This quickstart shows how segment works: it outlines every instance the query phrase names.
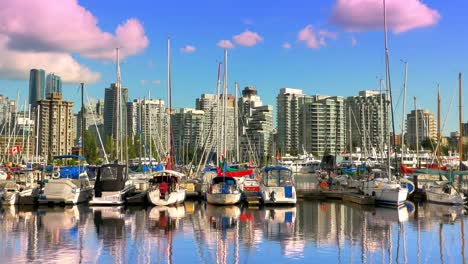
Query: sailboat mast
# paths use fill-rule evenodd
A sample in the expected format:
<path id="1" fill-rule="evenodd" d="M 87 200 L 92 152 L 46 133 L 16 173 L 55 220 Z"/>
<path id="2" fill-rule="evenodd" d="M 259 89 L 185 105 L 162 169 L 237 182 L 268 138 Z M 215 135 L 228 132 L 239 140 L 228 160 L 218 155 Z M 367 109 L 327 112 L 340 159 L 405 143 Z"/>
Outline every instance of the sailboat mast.
<path id="1" fill-rule="evenodd" d="M 401 159 L 400 164 L 403 164 L 404 150 L 405 143 L 404 139 L 405 135 L 405 125 L 406 105 L 406 100 L 407 84 L 408 64 L 407 62 L 404 62 L 405 66 L 404 86 L 403 95 L 403 110 L 402 115 L 401 134 Z"/>
<path id="2" fill-rule="evenodd" d="M 120 158 L 121 147 L 120 143 L 121 131 L 121 100 L 120 73 L 119 48 L 116 48 L 116 73 L 117 77 L 116 86 L 116 103 L 117 109 L 115 109 L 116 111 L 116 119 L 115 140 L 115 158 L 118 159 Z"/>
<path id="3" fill-rule="evenodd" d="M 385 49 L 385 53 L 386 75 L 386 85 L 388 92 L 390 108 L 391 113 L 386 112 L 391 115 L 392 121 L 392 128 L 393 134 L 391 140 L 393 142 L 390 142 L 390 137 L 388 141 L 389 142 L 388 151 L 388 169 L 389 177 L 391 180 L 390 157 L 390 147 L 395 147 L 395 123 L 394 121 L 392 95 L 390 77 L 389 61 L 388 48 L 387 26 L 386 15 L 386 2 L 387 1 L 383 0 L 384 25 L 384 33 Z M 396 167 L 398 167 L 398 162 L 396 158 L 396 150 L 395 153 L 395 159 Z"/>
<path id="4" fill-rule="evenodd" d="M 416 141 L 415 139 L 416 145 L 416 166 L 419 167 L 419 133 L 418 120 L 418 116 L 417 101 L 416 97 L 414 97 L 414 101 L 415 115 L 415 131 Z"/>
<path id="5" fill-rule="evenodd" d="M 240 160 L 240 155 L 239 157 L 240 152 L 239 147 L 239 127 L 238 108 L 238 84 L 236 81 L 235 86 L 235 94 L 234 113 L 234 122 L 235 128 L 234 126 L 235 136 L 236 143 L 235 141 L 236 149 L 236 161 L 239 162 Z"/>
<path id="6" fill-rule="evenodd" d="M 170 37 L 168 37 L 167 40 L 167 87 L 168 107 L 168 120 L 167 141 L 167 148 L 169 159 L 171 159 L 171 147 L 172 143 L 171 134 L 172 130 L 171 117 L 172 108 L 171 89 L 171 79 L 170 58 Z"/>
<path id="7" fill-rule="evenodd" d="M 84 157 L 85 153 L 85 115 L 84 96 L 84 83 L 81 83 L 81 135 L 82 141 L 81 139 L 82 154 Z"/>
<path id="8" fill-rule="evenodd" d="M 462 110 L 462 73 L 459 73 L 459 125 L 460 129 L 459 136 L 459 151 L 460 169 L 462 164 L 463 158 L 463 137 Z"/>
<path id="9" fill-rule="evenodd" d="M 218 63 L 218 68 L 217 83 L 216 112 L 216 124 L 220 124 L 221 123 L 220 116 L 220 85 L 221 79 L 220 81 L 221 67 L 221 63 Z M 220 159 L 220 146 L 221 146 L 219 125 L 216 125 L 216 163 L 215 165 L 217 166 Z"/>
<path id="10" fill-rule="evenodd" d="M 441 100 L 440 95 L 440 84 L 438 84 L 438 88 L 437 105 L 437 165 L 439 170 L 440 168 L 440 155 L 441 143 L 440 116 L 441 116 L 440 109 L 440 104 Z"/>
<path id="11" fill-rule="evenodd" d="M 224 70 L 223 89 L 223 134 L 222 132 L 223 138 L 222 136 L 223 142 L 223 154 L 226 159 L 227 155 L 227 137 L 226 120 L 227 100 L 227 53 L 227 49 L 224 49 Z"/>

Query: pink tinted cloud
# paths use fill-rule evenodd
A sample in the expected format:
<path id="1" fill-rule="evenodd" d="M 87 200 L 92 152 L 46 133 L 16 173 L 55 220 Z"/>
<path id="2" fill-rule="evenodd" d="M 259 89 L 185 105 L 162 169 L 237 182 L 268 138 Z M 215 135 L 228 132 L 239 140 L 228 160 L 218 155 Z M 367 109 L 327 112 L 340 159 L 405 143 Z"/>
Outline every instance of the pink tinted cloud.
<path id="1" fill-rule="evenodd" d="M 238 45 L 251 47 L 263 41 L 263 37 L 261 37 L 258 33 L 247 30 L 235 36 L 234 35 L 233 39 Z"/>
<path id="2" fill-rule="evenodd" d="M 285 49 L 291 49 L 292 47 L 290 43 L 286 42 L 284 43 L 283 43 L 282 47 Z"/>
<path id="3" fill-rule="evenodd" d="M 337 0 L 333 8 L 331 19 L 332 23 L 343 28 L 348 31 L 357 32 L 381 29 L 383 28 L 383 2 L 380 0 Z M 430 8 L 419 0 L 390 0 L 386 2 L 387 24 L 389 29 L 393 30 L 394 33 L 399 33 L 418 28 L 430 26 L 437 24 L 441 17 L 440 13 L 436 10 Z"/>
<path id="4" fill-rule="evenodd" d="M 182 48 L 181 49 L 182 52 L 187 53 L 191 53 L 195 51 L 196 49 L 195 47 L 190 45 L 187 45 Z"/>
<path id="5" fill-rule="evenodd" d="M 316 31 L 313 26 L 309 24 L 306 27 L 299 31 L 298 36 L 298 41 L 300 41 L 305 43 L 307 47 L 317 49 L 321 47 L 322 46 L 326 46 L 327 44 L 327 39 L 336 39 L 338 35 L 337 34 L 337 33 L 325 30 L 319 30 L 318 33 Z"/>
<path id="6" fill-rule="evenodd" d="M 28 51 L 58 52 L 77 53 L 83 56 L 96 59 L 113 59 L 115 47 L 121 47 L 122 57 L 138 53 L 145 49 L 149 42 L 145 34 L 142 24 L 136 19 L 128 19 L 117 27 L 114 34 L 102 31 L 99 27 L 97 18 L 89 11 L 83 7 L 75 0 L 66 0 L 54 1 L 46 4 L 41 0 L 3 0 L 0 12 L 0 33 L 9 36 L 8 45 L 9 49 Z"/>
<path id="7" fill-rule="evenodd" d="M 234 48 L 234 47 L 233 43 L 229 40 L 220 40 L 217 44 L 217 46 L 223 48 L 230 49 Z"/>

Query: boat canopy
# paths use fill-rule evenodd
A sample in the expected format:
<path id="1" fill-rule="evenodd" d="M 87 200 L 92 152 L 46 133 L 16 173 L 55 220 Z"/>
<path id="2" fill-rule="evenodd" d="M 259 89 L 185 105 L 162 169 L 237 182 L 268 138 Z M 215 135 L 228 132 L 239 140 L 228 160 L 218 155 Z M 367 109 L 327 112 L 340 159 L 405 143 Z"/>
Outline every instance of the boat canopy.
<path id="1" fill-rule="evenodd" d="M 288 167 L 278 166 L 269 166 L 264 169 L 267 173 L 274 170 L 281 171 L 283 170 L 292 172 L 291 169 L 287 168 Z"/>
<path id="2" fill-rule="evenodd" d="M 163 176 L 167 176 L 167 174 L 171 175 L 172 176 L 178 177 L 182 177 L 186 176 L 182 173 L 176 171 L 170 170 L 161 170 L 163 171 L 159 171 L 154 174 L 156 177 Z"/>
<path id="3" fill-rule="evenodd" d="M 122 164 L 105 164 L 98 168 L 98 170 L 94 187 L 95 193 L 97 197 L 100 197 L 102 191 L 119 191 L 125 188 L 125 183 L 128 179 L 127 166 Z"/>
<path id="4" fill-rule="evenodd" d="M 214 178 L 213 177 L 212 182 L 213 184 L 224 183 L 231 185 L 235 185 L 236 183 L 235 179 L 233 177 L 219 176 Z"/>
<path id="5" fill-rule="evenodd" d="M 83 156 L 77 155 L 62 155 L 58 156 L 54 156 L 53 159 L 73 159 L 83 160 L 87 159 Z"/>
<path id="6" fill-rule="evenodd" d="M 265 169 L 265 173 L 262 179 L 264 185 L 268 187 L 281 187 L 290 186 L 294 184 L 293 178 L 293 174 L 291 170 L 283 167 L 269 167 L 272 169 L 267 168 Z"/>

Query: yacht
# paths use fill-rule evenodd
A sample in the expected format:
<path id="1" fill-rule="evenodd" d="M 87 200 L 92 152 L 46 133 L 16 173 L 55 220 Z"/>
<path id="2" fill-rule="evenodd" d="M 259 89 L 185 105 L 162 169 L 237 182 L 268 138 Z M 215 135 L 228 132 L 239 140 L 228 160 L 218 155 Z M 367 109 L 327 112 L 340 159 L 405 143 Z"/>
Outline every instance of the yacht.
<path id="1" fill-rule="evenodd" d="M 278 166 L 274 167 L 266 167 L 264 170 L 262 179 L 260 182 L 260 191 L 262 198 L 263 204 L 295 204 L 297 199 L 296 196 L 296 192 L 293 179 L 292 172 L 289 168 Z"/>
<path id="2" fill-rule="evenodd" d="M 366 195 L 371 196 L 375 198 L 376 203 L 391 205 L 396 206 L 402 206 L 406 200 L 408 195 L 408 189 L 401 186 L 398 181 L 391 181 L 386 173 L 379 169 L 373 169 L 365 181 L 362 181 L 360 187 L 359 186 L 360 191 Z"/>
<path id="3" fill-rule="evenodd" d="M 165 206 L 179 204 L 184 202 L 186 193 L 185 194 L 185 189 L 180 186 L 180 178 L 186 176 L 183 174 L 175 171 L 169 170 L 163 170 L 163 171 L 156 173 L 155 177 L 150 181 L 151 185 L 147 193 L 148 201 L 152 204 L 158 206 Z"/>
<path id="4" fill-rule="evenodd" d="M 206 199 L 209 204 L 222 205 L 231 205 L 235 204 L 240 203 L 242 196 L 242 191 L 236 180 L 232 177 L 226 176 L 220 176 L 213 178 L 211 183 L 209 189 L 206 194 Z"/>
<path id="5" fill-rule="evenodd" d="M 126 165 L 120 164 L 105 164 L 98 168 L 96 179 L 94 187 L 94 195 L 93 199 L 89 202 L 91 206 L 92 205 L 121 205 L 125 203 L 127 197 L 135 191 L 135 186 L 132 181 L 128 177 L 128 170 Z"/>
<path id="6" fill-rule="evenodd" d="M 76 178 L 61 178 L 49 180 L 45 185 L 43 190 L 41 194 L 39 194 L 38 201 L 39 204 L 76 204 L 85 202 L 89 201 L 92 196 L 93 189 L 86 174 L 78 176 L 80 177 Z M 21 195 L 25 197 L 29 195 L 29 191 Z M 31 189 L 31 194 L 33 193 L 34 189 Z"/>

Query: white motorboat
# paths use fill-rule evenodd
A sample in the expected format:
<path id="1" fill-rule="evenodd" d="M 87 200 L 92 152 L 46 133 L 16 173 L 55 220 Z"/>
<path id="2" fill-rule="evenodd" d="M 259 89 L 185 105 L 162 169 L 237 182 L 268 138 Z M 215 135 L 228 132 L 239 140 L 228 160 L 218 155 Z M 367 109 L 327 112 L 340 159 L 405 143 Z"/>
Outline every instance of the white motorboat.
<path id="1" fill-rule="evenodd" d="M 264 170 L 262 179 L 260 182 L 260 189 L 262 200 L 264 204 L 295 204 L 297 200 L 295 187 L 293 178 L 291 170 L 285 167 L 278 166 L 276 167 L 266 167 Z"/>
<path id="2" fill-rule="evenodd" d="M 83 175 L 76 179 L 66 178 L 49 180 L 45 185 L 42 194 L 40 194 L 38 200 L 39 204 L 76 204 L 85 202 L 89 201 L 92 196 L 93 189 L 90 184 L 87 175 Z"/>
<path id="3" fill-rule="evenodd" d="M 426 195 L 427 201 L 435 203 L 445 204 L 452 205 L 461 205 L 465 204 L 465 198 L 463 194 L 459 192 L 450 184 L 446 182 L 437 182 L 437 185 L 425 188 Z"/>
<path id="4" fill-rule="evenodd" d="M 240 187 L 237 182 L 233 177 L 225 176 L 220 176 L 213 178 L 212 182 L 206 195 L 206 199 L 208 203 L 218 205 L 231 205 L 236 204 L 240 202 L 242 197 L 242 192 Z"/>
<path id="5" fill-rule="evenodd" d="M 185 189 L 180 186 L 180 178 L 184 176 L 184 174 L 175 171 L 169 170 L 164 170 L 157 173 L 154 178 L 150 181 L 151 185 L 147 193 L 148 201 L 152 204 L 158 206 L 165 206 L 179 204 L 184 202 L 185 198 Z"/>
<path id="6" fill-rule="evenodd" d="M 362 182 L 360 187 L 360 191 L 366 195 L 371 196 L 375 198 L 376 203 L 391 205 L 396 206 L 402 206 L 406 200 L 408 195 L 408 189 L 401 186 L 399 182 L 395 181 L 390 181 L 387 176 L 386 173 L 378 169 L 374 169 L 369 176 L 367 180 Z"/>
<path id="7" fill-rule="evenodd" d="M 1 197 L 1 204 L 4 205 L 13 205 L 17 204 L 19 196 L 20 191 L 20 187 L 16 182 L 9 180 L 5 180 L 7 181 L 2 181 L 0 184 L 0 188 L 3 192 L 3 196 Z"/>
<path id="8" fill-rule="evenodd" d="M 106 164 L 98 168 L 96 179 L 94 186 L 94 195 L 93 199 L 88 203 L 91 205 L 121 205 L 125 203 L 126 199 L 130 194 L 134 192 L 135 186 L 132 181 L 128 179 L 128 173 L 126 165 L 118 164 Z"/>

